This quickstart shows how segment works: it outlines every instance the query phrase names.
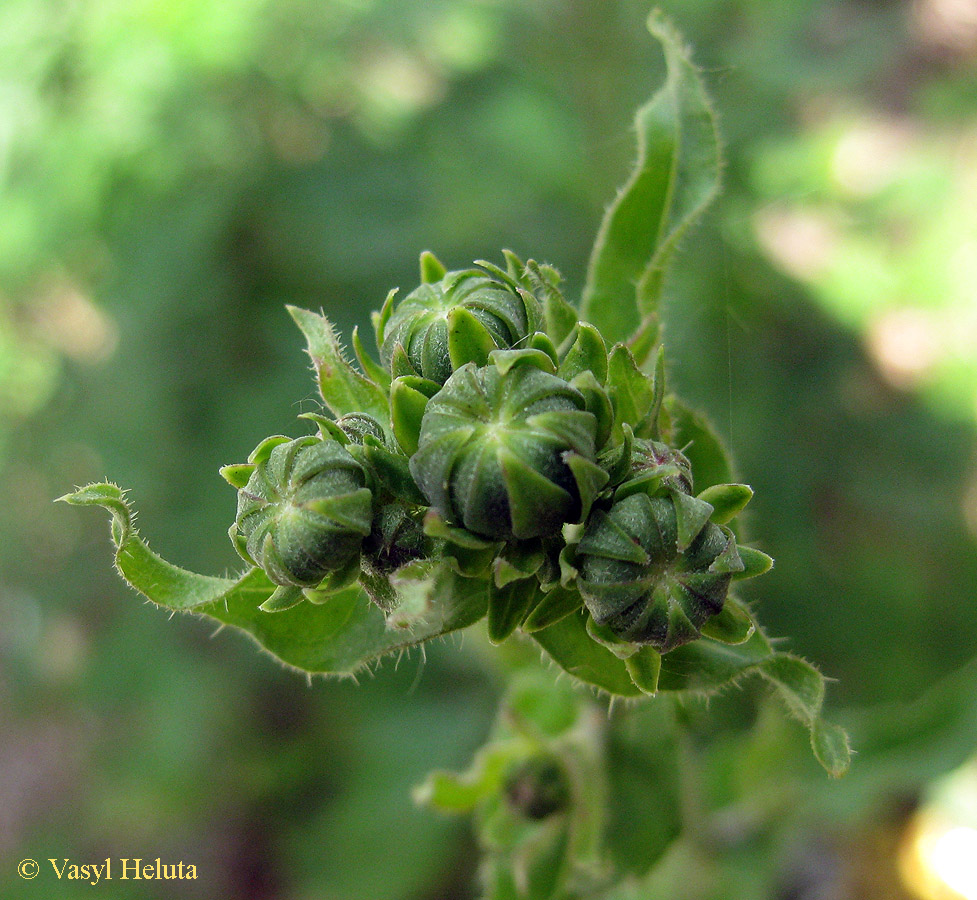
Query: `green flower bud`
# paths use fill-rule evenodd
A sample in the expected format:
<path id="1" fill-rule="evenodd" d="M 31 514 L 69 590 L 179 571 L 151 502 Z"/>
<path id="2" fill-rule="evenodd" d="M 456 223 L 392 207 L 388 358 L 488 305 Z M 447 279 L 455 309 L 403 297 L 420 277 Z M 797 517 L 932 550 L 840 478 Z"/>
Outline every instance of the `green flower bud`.
<path id="1" fill-rule="evenodd" d="M 652 646 L 664 653 L 699 637 L 702 626 L 723 609 L 732 576 L 744 568 L 732 532 L 707 520 L 711 507 L 675 489 L 662 497 L 638 491 L 613 502 L 608 510 L 594 509 L 576 550 L 577 586 L 596 625 L 606 626 L 620 639 Z"/>
<path id="2" fill-rule="evenodd" d="M 630 470 L 623 483 L 617 490 L 615 497 L 619 499 L 638 491 L 650 494 L 677 491 L 690 496 L 693 490 L 691 463 L 681 452 L 661 442 L 635 438 L 632 445 Z"/>
<path id="3" fill-rule="evenodd" d="M 597 422 L 593 413 L 586 411 L 583 395 L 544 367 L 554 368 L 549 357 L 537 350 L 494 352 L 492 364 L 481 368 L 471 364 L 461 367 L 427 404 L 421 423 L 417 452 L 411 457 L 410 470 L 429 503 L 450 523 L 460 525 L 472 533 L 497 540 L 534 538 L 557 533 L 563 524 L 584 518 L 594 497 L 607 481 L 607 475 L 594 461 Z"/>
<path id="4" fill-rule="evenodd" d="M 372 493 L 367 487 L 364 470 L 338 441 L 310 436 L 290 441 L 284 438 L 263 442 L 250 460 L 255 467 L 245 486 L 239 491 L 237 517 L 229 532 L 236 549 L 245 560 L 261 567 L 275 584 L 315 588 L 330 574 L 348 570 L 355 565 L 363 539 L 372 531 Z"/>
<path id="5" fill-rule="evenodd" d="M 402 347 L 416 375 L 443 384 L 455 369 L 468 362 L 484 364 L 491 350 L 512 348 L 539 330 L 542 314 L 539 302 L 528 290 L 478 269 L 447 272 L 439 281 L 422 283 L 396 306 L 382 330 L 380 354 L 384 366 L 390 371 L 397 346 Z"/>
<path id="6" fill-rule="evenodd" d="M 512 767 L 505 778 L 504 789 L 507 802 L 512 809 L 530 820 L 539 821 L 564 810 L 570 804 L 571 792 L 569 781 L 563 765 L 555 758 L 547 754 L 537 754 Z"/>
<path id="7" fill-rule="evenodd" d="M 364 413 L 355 412 L 344 415 L 337 420 L 336 424 L 347 437 L 350 443 L 364 444 L 366 436 L 376 439 L 383 445 L 386 441 L 384 431 L 380 424 L 372 417 Z"/>

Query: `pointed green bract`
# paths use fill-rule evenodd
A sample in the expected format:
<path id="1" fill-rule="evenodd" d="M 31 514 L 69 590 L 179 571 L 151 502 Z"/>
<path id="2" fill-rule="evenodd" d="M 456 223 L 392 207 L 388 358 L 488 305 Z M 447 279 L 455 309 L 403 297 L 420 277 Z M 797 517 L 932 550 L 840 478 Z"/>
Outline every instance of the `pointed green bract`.
<path id="1" fill-rule="evenodd" d="M 608 360 L 607 385 L 615 412 L 619 429 L 623 423 L 630 425 L 637 437 L 648 437 L 638 427 L 646 418 L 652 407 L 655 397 L 654 389 L 648 378 L 638 367 L 630 351 L 623 344 L 617 344 L 611 350 Z"/>
<path id="2" fill-rule="evenodd" d="M 658 685 L 661 668 L 661 655 L 652 647 L 646 646 L 625 660 L 625 666 L 634 684 L 644 694 L 652 696 L 656 695 L 658 691 Z"/>
<path id="3" fill-rule="evenodd" d="M 255 466 L 251 464 L 234 464 L 221 467 L 219 471 L 221 475 L 230 485 L 236 489 L 240 489 L 244 487 L 254 471 Z"/>
<path id="4" fill-rule="evenodd" d="M 722 484 L 709 487 L 698 495 L 698 499 L 712 505 L 713 509 L 710 519 L 717 524 L 727 524 L 746 507 L 753 495 L 753 491 L 748 485 L 738 484 Z"/>
<path id="5" fill-rule="evenodd" d="M 578 592 L 559 585 L 542 595 L 521 626 L 523 631 L 530 634 L 548 627 L 580 609 L 583 601 Z"/>
<path id="6" fill-rule="evenodd" d="M 488 329 L 470 312 L 461 305 L 450 310 L 446 315 L 448 355 L 454 370 L 469 362 L 479 365 L 487 364 L 489 353 L 497 349 L 497 345 Z"/>
<path id="7" fill-rule="evenodd" d="M 525 578 L 520 580 L 511 581 L 502 587 L 495 587 L 490 590 L 488 609 L 488 633 L 490 641 L 496 644 L 501 643 L 513 633 L 526 616 L 535 598 L 538 586 L 533 578 Z"/>
<path id="8" fill-rule="evenodd" d="M 385 391 L 390 389 L 390 374 L 369 356 L 359 336 L 359 326 L 354 326 L 352 333 L 352 341 L 354 352 L 363 371 L 369 379 Z"/>
<path id="9" fill-rule="evenodd" d="M 431 283 L 439 281 L 444 278 L 446 271 L 445 267 L 431 251 L 423 251 L 420 256 L 420 277 L 422 283 Z"/>
<path id="10" fill-rule="evenodd" d="M 751 578 L 764 574 L 773 567 L 774 561 L 769 555 L 752 547 L 739 546 L 738 551 L 745 567 L 742 572 L 734 574 L 734 578 L 740 579 Z"/>
<path id="11" fill-rule="evenodd" d="M 562 356 L 559 368 L 559 375 L 568 381 L 583 372 L 591 372 L 597 381 L 602 384 L 607 380 L 608 368 L 608 355 L 604 341 L 599 331 L 590 324 L 581 322 L 577 324 L 572 336 L 573 342 Z"/>
<path id="12" fill-rule="evenodd" d="M 700 629 L 703 636 L 708 637 L 719 642 L 733 645 L 743 643 L 751 638 L 755 630 L 755 625 L 749 613 L 732 597 L 728 597 L 721 612 L 708 620 Z"/>
<path id="13" fill-rule="evenodd" d="M 438 392 L 439 384 L 417 376 L 399 376 L 393 380 L 390 393 L 391 418 L 394 434 L 403 451 L 409 456 L 416 452 L 423 414 L 430 398 Z"/>
<path id="14" fill-rule="evenodd" d="M 302 602 L 304 596 L 301 587 L 291 586 L 278 586 L 269 598 L 259 605 L 259 609 L 265 612 L 281 612 L 291 608 Z"/>
<path id="15" fill-rule="evenodd" d="M 665 271 L 683 234 L 705 209 L 718 191 L 721 156 L 714 112 L 705 91 L 699 70 L 693 65 L 680 36 L 657 14 L 653 14 L 647 25 L 664 50 L 667 72 L 665 84 L 636 115 L 638 156 L 634 170 L 605 215 L 594 246 L 583 296 L 582 317 L 596 325 L 608 341 L 626 341 L 658 307 Z"/>

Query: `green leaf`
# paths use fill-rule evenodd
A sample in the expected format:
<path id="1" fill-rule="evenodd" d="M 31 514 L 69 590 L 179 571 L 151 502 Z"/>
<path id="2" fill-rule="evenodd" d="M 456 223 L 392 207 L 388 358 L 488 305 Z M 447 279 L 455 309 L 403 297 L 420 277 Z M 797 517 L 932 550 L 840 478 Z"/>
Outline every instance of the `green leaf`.
<path id="1" fill-rule="evenodd" d="M 107 510 L 112 516 L 111 528 L 112 538 L 116 546 L 115 565 L 124 579 L 153 602 L 174 610 L 188 610 L 223 599 L 240 583 L 229 579 L 200 575 L 172 565 L 151 551 L 139 537 L 132 524 L 132 515 L 122 490 L 113 483 L 93 484 L 57 499 L 72 505 L 99 506 Z M 275 586 L 268 582 L 267 595 L 256 601 L 255 606 L 271 595 Z"/>
<path id="2" fill-rule="evenodd" d="M 826 683 L 820 672 L 809 663 L 793 655 L 774 650 L 768 638 L 758 628 L 748 640 L 737 645 L 724 644 L 705 638 L 678 648 L 663 656 L 659 686 L 661 690 L 711 693 L 746 675 L 757 674 L 769 681 L 777 690 L 789 709 L 809 730 L 815 755 L 831 776 L 838 777 L 847 770 L 850 760 L 847 736 L 838 727 L 824 722 L 821 718 Z"/>
<path id="3" fill-rule="evenodd" d="M 608 734 L 606 769 L 610 782 L 606 839 L 609 852 L 617 870 L 643 876 L 655 864 L 680 832 L 682 823 L 681 772 L 674 704 L 660 699 L 631 706 L 613 725 Z"/>
<path id="4" fill-rule="evenodd" d="M 558 665 L 579 681 L 601 688 L 611 694 L 628 697 L 639 696 L 641 692 L 634 684 L 624 662 L 604 647 L 592 640 L 587 632 L 585 622 L 588 613 L 584 610 L 575 614 L 567 616 L 546 628 L 533 632 L 532 636 Z"/>
<path id="5" fill-rule="evenodd" d="M 289 305 L 288 310 L 304 334 L 307 342 L 307 349 L 316 372 L 321 396 L 331 411 L 338 417 L 351 412 L 364 412 L 384 424 L 390 419 L 386 393 L 382 388 L 354 369 L 346 358 L 333 326 L 325 316 Z"/>
<path id="6" fill-rule="evenodd" d="M 111 484 L 93 484 L 61 499 L 73 505 L 99 505 L 111 513 L 117 567 L 126 582 L 153 602 L 172 610 L 203 614 L 244 631 L 282 662 L 310 673 L 351 674 L 385 655 L 470 625 L 485 615 L 487 600 L 484 583 L 462 578 L 445 567 L 430 586 L 430 605 L 424 614 L 414 618 L 408 628 L 390 629 L 381 611 L 356 587 L 344 589 L 321 604 L 303 602 L 281 612 L 262 612 L 258 606 L 269 599 L 277 588 L 260 569 L 252 569 L 236 580 L 201 575 L 176 567 L 151 551 L 132 526 L 132 516 L 121 489 Z"/>
<path id="7" fill-rule="evenodd" d="M 670 444 L 680 448 L 691 464 L 697 487 L 700 491 L 714 485 L 734 482 L 732 467 L 728 452 L 708 420 L 699 413 L 694 412 L 675 396 L 666 398 L 665 405 L 671 424 Z"/>
<path id="8" fill-rule="evenodd" d="M 559 817 L 551 817 L 532 838 L 522 843 L 513 854 L 512 863 L 516 884 L 525 888 L 519 893 L 527 900 L 557 900 L 565 894 L 562 888 L 570 867 L 569 853 L 569 825 Z"/>
<path id="9" fill-rule="evenodd" d="M 758 674 L 774 685 L 791 712 L 809 729 L 815 755 L 830 775 L 837 777 L 846 771 L 851 757 L 847 737 L 841 729 L 821 720 L 825 689 L 824 678 L 816 668 L 796 656 L 774 650 L 768 638 L 757 629 L 748 640 L 736 645 L 724 644 L 704 637 L 661 656 L 661 666 L 657 684 L 658 691 L 686 692 L 700 694 L 713 693 L 748 675 Z M 642 693 L 632 679 L 627 662 L 591 638 L 585 624 L 587 614 L 585 610 L 531 634 L 558 665 L 577 679 L 619 696 L 634 697 Z M 651 659 L 632 664 L 645 688 L 651 687 Z"/>
<path id="10" fill-rule="evenodd" d="M 714 197 L 719 187 L 720 150 L 715 117 L 698 70 L 693 64 L 679 34 L 656 13 L 648 21 L 649 30 L 662 46 L 668 71 L 664 85 L 636 115 L 637 161 L 632 174 L 604 215 L 592 254 L 583 296 L 582 317 L 597 326 L 608 341 L 624 341 L 657 309 L 666 268 L 681 237 Z"/>
<path id="11" fill-rule="evenodd" d="M 328 674 L 353 674 L 364 666 L 388 654 L 414 646 L 434 637 L 466 627 L 484 616 L 487 602 L 483 585 L 445 570 L 432 586 L 430 608 L 424 616 L 414 619 L 408 628 L 390 628 L 378 607 L 368 600 L 362 590 L 355 587 L 339 592 L 322 605 L 303 603 L 289 610 L 272 615 L 261 612 L 244 602 L 214 603 L 195 610 L 248 632 L 262 646 L 284 662 L 304 671 Z"/>
<path id="12" fill-rule="evenodd" d="M 432 771 L 423 782 L 412 791 L 414 801 L 418 804 L 431 807 L 445 813 L 465 813 L 473 811 L 478 804 L 500 790 L 506 772 L 511 764 L 525 755 L 527 746 L 523 740 L 492 741 L 477 753 L 470 768 L 464 773 Z"/>

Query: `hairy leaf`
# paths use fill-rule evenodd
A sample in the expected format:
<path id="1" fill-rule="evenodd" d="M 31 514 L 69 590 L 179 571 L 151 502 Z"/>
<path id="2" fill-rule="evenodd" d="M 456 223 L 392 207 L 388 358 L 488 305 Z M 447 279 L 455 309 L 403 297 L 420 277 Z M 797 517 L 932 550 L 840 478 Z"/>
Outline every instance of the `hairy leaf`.
<path id="1" fill-rule="evenodd" d="M 316 372 L 321 396 L 328 407 L 336 417 L 352 412 L 363 412 L 370 415 L 382 424 L 386 424 L 389 419 L 387 396 L 381 388 L 355 369 L 346 358 L 334 328 L 324 315 L 288 305 L 288 310 L 304 334 L 307 342 L 307 349 Z"/>
<path id="2" fill-rule="evenodd" d="M 592 253 L 583 297 L 582 318 L 598 326 L 607 342 L 625 341 L 656 313 L 665 271 L 680 238 L 715 196 L 719 186 L 720 150 L 715 117 L 697 68 L 693 64 L 679 34 L 657 14 L 652 14 L 647 26 L 663 48 L 667 69 L 665 84 L 636 115 L 637 162 L 631 175 L 605 214 Z"/>
<path id="3" fill-rule="evenodd" d="M 445 567 L 430 584 L 427 609 L 412 618 L 410 627 L 390 628 L 381 612 L 357 586 L 341 591 L 320 604 L 304 602 L 280 612 L 268 613 L 258 608 L 277 588 L 260 569 L 251 569 L 236 580 L 196 574 L 173 565 L 149 549 L 132 525 L 132 514 L 121 489 L 111 484 L 93 484 L 61 499 L 74 505 L 96 505 L 107 509 L 112 514 L 112 535 L 116 548 L 116 564 L 125 581 L 153 602 L 172 610 L 203 614 L 244 631 L 282 662 L 310 673 L 351 674 L 380 657 L 471 624 L 485 615 L 487 600 L 484 584 L 457 575 Z"/>
<path id="4" fill-rule="evenodd" d="M 757 629 L 748 640 L 732 645 L 704 638 L 682 646 L 662 656 L 657 688 L 661 691 L 707 694 L 715 692 L 748 675 L 758 674 L 774 685 L 790 711 L 809 729 L 815 755 L 830 775 L 839 776 L 847 770 L 850 758 L 847 735 L 838 727 L 825 722 L 821 718 L 825 687 L 824 677 L 809 663 L 790 654 L 774 650 L 769 639 Z M 586 627 L 586 612 L 564 618 L 532 635 L 558 665 L 580 681 L 597 687 L 613 695 L 635 697 L 643 691 L 633 682 L 626 662 L 590 637 Z"/>

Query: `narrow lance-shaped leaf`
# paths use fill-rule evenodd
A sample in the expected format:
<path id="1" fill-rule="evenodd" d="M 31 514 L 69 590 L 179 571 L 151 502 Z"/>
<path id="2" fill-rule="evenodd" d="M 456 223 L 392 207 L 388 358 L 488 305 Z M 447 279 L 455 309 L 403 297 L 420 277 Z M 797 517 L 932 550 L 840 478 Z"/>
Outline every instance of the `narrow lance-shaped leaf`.
<path id="1" fill-rule="evenodd" d="M 333 326 L 325 316 L 289 305 L 288 310 L 306 337 L 308 352 L 316 372 L 321 396 L 328 407 L 336 417 L 352 412 L 367 413 L 381 423 L 386 423 L 389 419 L 387 395 L 382 388 L 359 372 L 347 360 Z"/>
<path id="2" fill-rule="evenodd" d="M 380 610 L 356 586 L 339 592 L 320 605 L 304 602 L 282 612 L 268 613 L 258 607 L 274 594 L 276 587 L 259 568 L 251 569 L 236 580 L 200 575 L 171 564 L 149 549 L 132 525 L 132 514 L 121 489 L 110 484 L 93 484 L 61 499 L 73 505 L 99 506 L 110 511 L 117 569 L 129 585 L 157 604 L 172 610 L 203 614 L 244 631 L 280 661 L 306 672 L 329 674 L 351 674 L 383 656 L 472 624 L 485 615 L 487 602 L 484 583 L 459 577 L 445 567 L 431 585 L 429 610 L 412 621 L 409 628 L 390 628 Z"/>
<path id="3" fill-rule="evenodd" d="M 678 34 L 658 14 L 652 14 L 647 27 L 663 47 L 667 69 L 665 84 L 636 115 L 638 158 L 632 174 L 606 212 L 593 249 L 583 299 L 582 317 L 598 327 L 608 342 L 625 341 L 656 313 L 666 268 L 684 231 L 699 217 L 719 189 L 720 153 L 715 117 L 700 76 Z"/>

